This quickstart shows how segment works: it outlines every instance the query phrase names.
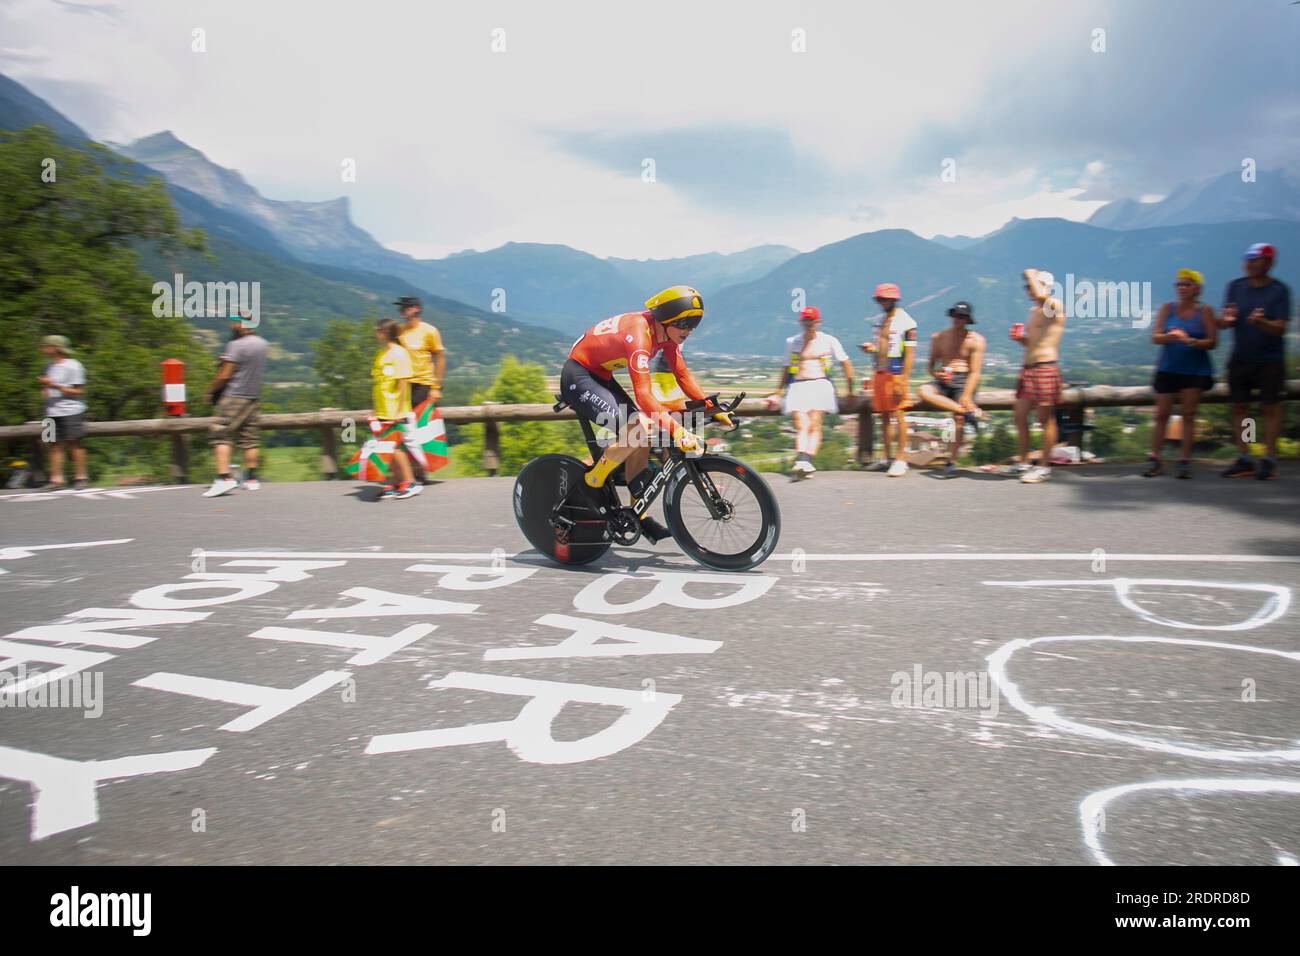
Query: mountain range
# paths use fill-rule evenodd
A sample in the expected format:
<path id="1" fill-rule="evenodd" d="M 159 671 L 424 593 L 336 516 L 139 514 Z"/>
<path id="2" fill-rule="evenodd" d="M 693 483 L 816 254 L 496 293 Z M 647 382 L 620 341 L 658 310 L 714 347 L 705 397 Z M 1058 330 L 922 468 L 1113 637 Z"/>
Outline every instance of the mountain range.
<path id="1" fill-rule="evenodd" d="M 797 291 L 823 311 L 827 329 L 851 346 L 865 338 L 873 286 L 880 281 L 897 282 L 924 336 L 947 324 L 946 308 L 957 299 L 970 301 L 993 354 L 1014 358 L 1020 350 L 1007 340 L 1004 329 L 1027 311 L 1019 271 L 1027 266 L 1050 269 L 1062 280 L 1152 283 L 1153 306 L 1170 298 L 1173 273 L 1183 265 L 1200 269 L 1207 277 L 1206 300 L 1217 301 L 1222 284 L 1238 273 L 1240 252 L 1252 241 L 1270 241 L 1284 249 L 1276 275 L 1294 285 L 1299 276 L 1285 252 L 1300 248 L 1300 180 L 1286 170 L 1262 171 L 1254 183 L 1242 183 L 1237 173 L 1179 187 L 1158 203 L 1123 200 L 1100 207 L 1087 223 L 1060 219 L 1013 220 L 986 236 L 920 236 L 898 228 L 860 234 L 804 253 L 775 244 L 727 255 L 711 253 L 668 260 L 605 259 L 561 244 L 511 243 L 486 251 L 469 250 L 439 259 L 418 259 L 387 248 L 351 220 L 348 199 L 310 202 L 267 199 L 239 173 L 214 164 L 200 151 L 165 131 L 117 149 L 122 156 L 162 176 L 185 224 L 204 229 L 217 259 L 189 263 L 187 269 L 225 279 L 261 279 L 286 293 L 272 308 L 301 321 L 293 337 L 299 352 L 323 317 L 385 310 L 388 295 L 421 294 L 432 305 L 451 349 L 466 348 L 487 365 L 506 351 L 557 365 L 573 336 L 600 317 L 637 307 L 649 293 L 673 283 L 693 283 L 707 298 L 708 319 L 692 339 L 693 350 L 735 355 L 774 354 L 795 328 L 792 306 Z M 1139 364 L 1151 359 L 1149 335 L 1126 316 L 1071 321 L 1065 347 L 1080 363 Z M 42 122 L 69 140 L 85 140 L 85 134 L 22 86 L 0 75 L 0 129 Z M 149 261 L 156 273 L 169 277 L 171 264 Z"/>
<path id="2" fill-rule="evenodd" d="M 567 332 L 572 328 L 574 315 L 607 314 L 643 300 L 654 290 L 684 280 L 674 277 L 685 273 L 706 295 L 733 282 L 757 278 L 798 251 L 782 246 L 763 246 L 726 256 L 712 253 L 672 260 L 601 259 L 561 244 L 511 243 L 483 252 L 468 251 L 439 260 L 422 260 L 388 249 L 352 222 L 346 197 L 319 203 L 266 199 L 237 172 L 223 168 L 167 131 L 119 147 L 118 152 L 160 173 L 170 183 L 200 195 L 219 208 L 234 212 L 269 232 L 286 250 L 305 261 L 391 274 L 432 293 L 488 310 L 500 304 L 499 289 L 504 291 L 506 314 Z"/>

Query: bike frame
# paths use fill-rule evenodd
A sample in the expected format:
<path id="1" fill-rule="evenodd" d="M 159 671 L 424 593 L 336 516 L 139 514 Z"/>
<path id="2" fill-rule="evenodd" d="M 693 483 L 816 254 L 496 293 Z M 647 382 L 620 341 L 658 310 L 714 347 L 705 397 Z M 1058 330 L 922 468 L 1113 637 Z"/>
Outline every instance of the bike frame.
<path id="1" fill-rule="evenodd" d="M 698 458 L 687 455 L 673 444 L 666 448 L 652 447 L 652 452 L 662 461 L 662 466 L 645 491 L 643 497 L 635 501 L 630 508 L 640 517 L 647 512 L 661 493 L 679 462 L 684 462 L 690 477 L 713 519 L 718 520 L 726 517 L 719 505 L 721 497 L 711 478 L 696 466 Z M 688 402 L 685 411 L 695 413 L 697 426 L 708 423 L 700 420 L 718 412 L 729 412 L 738 406 L 746 395 L 742 392 L 729 403 L 719 403 L 717 394 L 708 397 L 707 401 L 713 404 L 715 412 L 704 413 L 705 404 L 701 402 Z M 580 422 L 593 462 L 599 461 L 604 452 L 589 421 L 579 417 Z M 620 465 L 617 479 L 605 484 L 613 511 L 625 508 L 618 500 L 612 485 L 619 481 L 626 485 Z M 568 502 L 567 495 L 554 506 L 556 515 Z M 553 407 L 557 413 L 569 405 L 562 398 Z M 738 419 L 731 430 L 739 427 Z"/>

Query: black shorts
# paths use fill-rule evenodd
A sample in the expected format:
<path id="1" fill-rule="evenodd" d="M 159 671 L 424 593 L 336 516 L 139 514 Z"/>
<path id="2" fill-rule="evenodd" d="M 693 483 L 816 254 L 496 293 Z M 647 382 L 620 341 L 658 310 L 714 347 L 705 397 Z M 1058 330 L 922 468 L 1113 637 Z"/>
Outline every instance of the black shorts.
<path id="1" fill-rule="evenodd" d="M 1153 389 L 1158 394 L 1176 394 L 1184 390 L 1193 389 L 1204 391 L 1212 387 L 1214 383 L 1212 376 L 1186 374 L 1173 372 L 1157 371 L 1153 383 Z"/>
<path id="2" fill-rule="evenodd" d="M 575 360 L 569 358 L 564 365 L 560 379 L 561 394 L 579 417 L 599 427 L 618 433 L 637 412 L 637 405 L 614 377 L 603 381 Z"/>
<path id="3" fill-rule="evenodd" d="M 1227 371 L 1230 399 L 1232 404 L 1248 404 L 1251 400 L 1253 391 L 1258 390 L 1261 404 L 1270 405 L 1280 403 L 1285 387 L 1285 366 L 1283 362 L 1254 362 L 1234 358 L 1229 361 Z"/>
<path id="4" fill-rule="evenodd" d="M 60 416 L 51 416 L 55 429 L 55 442 L 77 441 L 84 435 L 84 412 L 72 415 Z"/>
<path id="5" fill-rule="evenodd" d="M 418 408 L 429 397 L 431 386 L 423 384 L 413 383 L 410 386 L 410 398 L 412 409 Z"/>
<path id="6" fill-rule="evenodd" d="M 938 392 L 953 401 L 960 401 L 965 390 L 967 378 L 967 373 L 951 373 L 950 380 L 946 382 L 935 378 L 931 384 Z"/>

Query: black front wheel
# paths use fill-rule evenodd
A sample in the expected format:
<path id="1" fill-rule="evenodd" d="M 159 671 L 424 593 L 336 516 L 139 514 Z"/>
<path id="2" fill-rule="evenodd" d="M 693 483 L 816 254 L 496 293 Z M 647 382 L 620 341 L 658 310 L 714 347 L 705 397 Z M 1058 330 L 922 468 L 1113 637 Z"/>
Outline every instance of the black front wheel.
<path id="1" fill-rule="evenodd" d="M 726 456 L 709 455 L 696 459 L 682 459 L 677 462 L 665 492 L 664 513 L 668 527 L 682 550 L 700 565 L 719 571 L 745 571 L 757 566 L 773 553 L 779 539 L 780 515 L 775 496 L 761 475 L 742 462 Z"/>

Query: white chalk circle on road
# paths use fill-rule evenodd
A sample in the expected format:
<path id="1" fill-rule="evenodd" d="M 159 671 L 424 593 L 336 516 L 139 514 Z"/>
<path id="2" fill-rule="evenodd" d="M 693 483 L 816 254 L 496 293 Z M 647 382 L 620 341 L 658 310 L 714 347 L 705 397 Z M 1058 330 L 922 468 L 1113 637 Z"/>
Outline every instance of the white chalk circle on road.
<path id="1" fill-rule="evenodd" d="M 1224 778 L 1205 778 L 1173 779 L 1121 785 L 1092 793 L 1079 804 L 1080 819 L 1085 843 L 1097 863 L 1106 866 L 1116 865 L 1101 845 L 1102 822 L 1107 805 L 1118 798 L 1142 792 L 1170 792 L 1188 794 L 1214 794 L 1227 793 L 1260 794 L 1275 793 L 1300 795 L 1300 780 L 1228 777 Z M 1276 861 L 1281 865 L 1295 865 L 1295 857 L 1289 854 L 1280 853 Z"/>
<path id="2" fill-rule="evenodd" d="M 1003 645 L 987 657 L 988 673 L 1007 702 L 1033 720 L 1070 734 L 1143 748 L 1148 750 L 1192 758 L 1240 762 L 1300 761 L 1300 744 L 1285 749 L 1263 750 L 1237 750 L 1199 747 L 1158 738 L 1117 732 L 1064 717 L 1051 707 L 1031 704 L 1007 674 L 1006 663 L 1016 652 L 1036 645 L 1071 642 L 1109 642 L 1139 644 L 1164 644 L 1268 655 L 1300 664 L 1300 652 L 1283 651 L 1247 645 L 1185 638 L 1132 636 L 1070 635 L 1013 640 Z"/>
<path id="3" fill-rule="evenodd" d="M 984 581 L 986 585 L 1008 587 L 1060 587 L 1105 586 L 1113 588 L 1120 604 L 1147 622 L 1168 627 L 1193 630 L 1237 631 L 1258 628 L 1274 622 L 1286 614 L 1291 602 L 1291 590 L 1287 587 L 1278 585 L 1228 582 L 1211 582 L 1179 579 L 1131 578 L 1010 581 Z M 1229 624 L 1219 625 L 1199 624 L 1175 620 L 1158 615 L 1141 606 L 1131 595 L 1134 590 L 1155 587 L 1177 587 L 1200 593 L 1210 589 L 1261 593 L 1268 596 L 1249 618 Z"/>

